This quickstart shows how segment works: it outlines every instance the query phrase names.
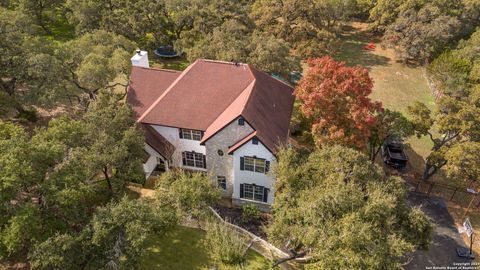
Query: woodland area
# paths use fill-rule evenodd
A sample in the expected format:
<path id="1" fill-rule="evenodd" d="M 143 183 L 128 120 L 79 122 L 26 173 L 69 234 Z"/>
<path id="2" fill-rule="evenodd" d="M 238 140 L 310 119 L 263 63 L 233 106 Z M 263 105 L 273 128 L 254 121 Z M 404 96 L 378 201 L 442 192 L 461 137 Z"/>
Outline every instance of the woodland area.
<path id="1" fill-rule="evenodd" d="M 131 68 L 130 59 L 136 48 L 152 50 L 161 45 L 173 45 L 183 51 L 187 63 L 202 58 L 249 63 L 259 69 L 288 81 L 295 87 L 296 102 L 291 124 L 292 135 L 301 143 L 301 150 L 283 149 L 272 169 L 276 178 L 272 220 L 266 229 L 269 241 L 305 260 L 304 269 L 401 269 L 406 255 L 420 248 L 428 248 L 433 228 L 425 213 L 405 203 L 407 191 L 400 177 L 386 177 L 375 161 L 384 142 L 394 137 L 404 141 L 415 136 L 428 138 L 431 147 L 425 157 L 421 181 L 428 181 L 441 172 L 448 181 L 457 180 L 474 187 L 480 175 L 480 0 L 162 0 L 0 0 L 0 269 L 137 269 L 150 238 L 167 235 L 185 219 L 204 220 L 206 207 L 219 201 L 219 191 L 207 176 L 176 171 L 160 175 L 154 198 L 139 198 L 125 187 L 127 182 L 143 183 L 144 138 L 133 117 L 133 111 L 125 101 Z M 381 47 L 392 49 L 400 65 L 423 67 L 435 88 L 435 107 L 419 102 L 396 111 L 371 98 L 374 85 L 369 68 L 337 61 L 344 27 L 352 21 L 368 22 L 368 30 L 381 40 Z M 206 229 L 205 243 L 213 262 L 223 270 L 245 264 L 244 243 L 220 225 L 212 221 Z M 299 72 L 303 76 L 298 82 L 295 77 Z"/>

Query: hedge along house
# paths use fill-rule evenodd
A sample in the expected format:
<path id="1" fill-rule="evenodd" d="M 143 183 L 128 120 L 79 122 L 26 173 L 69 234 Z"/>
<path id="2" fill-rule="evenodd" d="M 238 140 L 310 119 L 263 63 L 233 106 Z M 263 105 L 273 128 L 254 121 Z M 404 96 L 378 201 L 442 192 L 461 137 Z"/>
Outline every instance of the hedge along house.
<path id="1" fill-rule="evenodd" d="M 246 64 L 199 59 L 182 72 L 168 70 L 149 68 L 147 52 L 139 51 L 132 59 L 132 67 L 130 87 L 126 99 L 134 109 L 137 121 L 141 124 L 145 132 L 146 142 L 145 149 L 149 156 L 143 167 L 148 178 L 159 166 L 163 168 L 176 167 L 194 171 L 207 172 L 223 191 L 223 196 L 232 199 L 233 204 L 238 205 L 248 202 L 254 202 L 262 206 L 272 205 L 274 195 L 273 184 L 274 180 L 269 172 L 270 164 L 275 161 L 275 155 L 280 145 L 286 144 L 294 99 L 292 87 Z"/>

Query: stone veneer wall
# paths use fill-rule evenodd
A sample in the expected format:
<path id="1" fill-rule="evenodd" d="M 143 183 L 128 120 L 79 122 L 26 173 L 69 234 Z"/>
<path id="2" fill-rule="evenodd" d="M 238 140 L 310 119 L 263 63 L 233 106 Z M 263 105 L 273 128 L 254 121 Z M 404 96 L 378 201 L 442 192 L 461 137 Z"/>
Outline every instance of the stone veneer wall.
<path id="1" fill-rule="evenodd" d="M 215 184 L 217 183 L 216 176 L 225 176 L 227 183 L 227 189 L 223 194 L 224 197 L 232 198 L 233 190 L 233 156 L 228 154 L 228 148 L 248 135 L 253 132 L 253 128 L 245 121 L 245 125 L 242 126 L 238 125 L 238 118 L 212 137 L 205 143 L 207 164 L 207 171 L 211 176 Z M 218 150 L 223 151 L 223 156 L 218 155 Z"/>

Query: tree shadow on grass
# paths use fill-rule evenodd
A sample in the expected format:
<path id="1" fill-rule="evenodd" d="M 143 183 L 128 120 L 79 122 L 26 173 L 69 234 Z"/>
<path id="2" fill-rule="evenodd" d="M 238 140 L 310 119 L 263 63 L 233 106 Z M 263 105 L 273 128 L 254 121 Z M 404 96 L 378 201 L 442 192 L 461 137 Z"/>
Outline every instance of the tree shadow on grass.
<path id="1" fill-rule="evenodd" d="M 336 60 L 344 62 L 349 66 L 353 66 L 360 65 L 368 68 L 381 65 L 386 66 L 392 60 L 388 57 L 376 54 L 371 50 L 365 50 L 364 46 L 372 41 L 376 46 L 380 46 L 380 41 L 379 37 L 374 35 L 367 31 L 356 28 L 349 25 L 347 25 L 342 28 L 342 32 L 340 35 L 340 47 L 338 51 L 334 56 Z"/>
<path id="2" fill-rule="evenodd" d="M 408 172 L 408 177 L 412 177 L 412 180 L 419 181 L 421 180 L 424 167 L 425 159 L 412 148 L 410 144 L 406 144 L 404 149 L 406 154 L 408 158 L 408 164 L 406 170 L 407 174 Z"/>

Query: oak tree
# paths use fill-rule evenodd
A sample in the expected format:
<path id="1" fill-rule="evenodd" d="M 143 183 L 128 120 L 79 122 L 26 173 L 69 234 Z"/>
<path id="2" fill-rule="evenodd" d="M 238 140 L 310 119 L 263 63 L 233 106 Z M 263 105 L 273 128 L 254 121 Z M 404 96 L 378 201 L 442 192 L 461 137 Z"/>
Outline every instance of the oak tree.
<path id="1" fill-rule="evenodd" d="M 301 103 L 300 107 L 302 111 L 312 122 L 312 133 L 318 145 L 337 143 L 361 149 L 365 147 L 377 120 L 376 115 L 382 105 L 378 102 L 374 102 L 368 97 L 372 90 L 373 82 L 368 73 L 368 69 L 361 67 L 347 67 L 344 63 L 338 62 L 329 57 L 307 60 L 308 68 L 295 90 L 297 97 Z"/>
<path id="2" fill-rule="evenodd" d="M 307 156 L 302 156 L 293 149 L 284 150 L 279 153 L 278 164 L 273 168 L 276 176 L 275 187 L 275 200 L 273 204 L 273 221 L 268 227 L 269 238 L 279 245 L 291 250 L 292 258 L 302 257 L 309 269 L 402 269 L 401 258 L 419 248 L 428 248 L 433 228 L 427 216 L 418 208 L 412 208 L 406 201 L 407 190 L 402 180 L 396 177 L 385 177 L 380 167 L 370 162 L 367 156 L 352 149 L 336 145 L 316 150 Z"/>

